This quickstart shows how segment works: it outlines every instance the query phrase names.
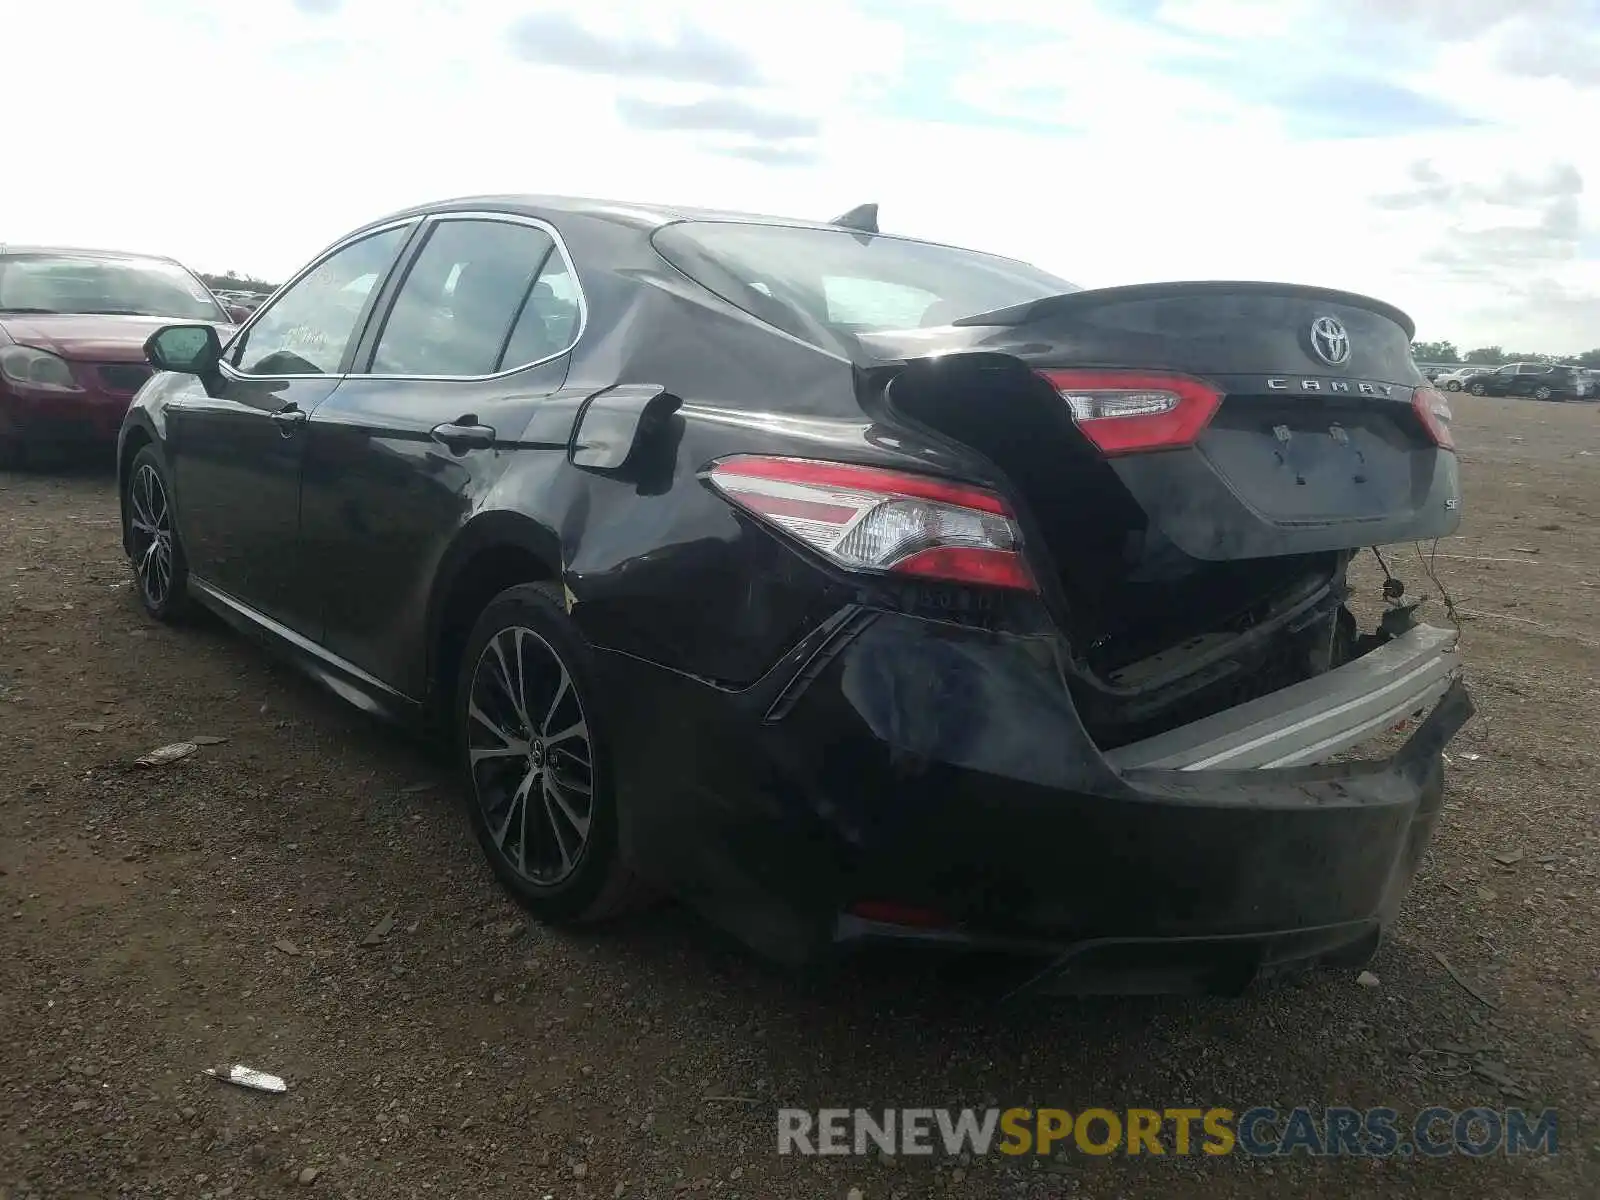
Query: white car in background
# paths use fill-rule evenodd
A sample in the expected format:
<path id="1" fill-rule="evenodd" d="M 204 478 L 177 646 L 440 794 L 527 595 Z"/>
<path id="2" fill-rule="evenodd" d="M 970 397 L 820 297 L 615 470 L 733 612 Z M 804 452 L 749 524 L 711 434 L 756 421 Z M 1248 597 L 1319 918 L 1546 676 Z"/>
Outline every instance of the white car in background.
<path id="1" fill-rule="evenodd" d="M 1489 365 L 1477 364 L 1469 364 L 1437 375 L 1433 381 L 1435 387 L 1450 391 L 1462 391 L 1470 376 L 1492 372 L 1495 368 Z"/>

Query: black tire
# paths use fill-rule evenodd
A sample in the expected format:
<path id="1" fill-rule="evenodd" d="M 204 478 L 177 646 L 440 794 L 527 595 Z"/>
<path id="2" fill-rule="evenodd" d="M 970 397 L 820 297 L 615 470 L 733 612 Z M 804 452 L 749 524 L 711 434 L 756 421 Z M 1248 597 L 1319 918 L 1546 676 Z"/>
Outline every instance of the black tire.
<path id="1" fill-rule="evenodd" d="M 1446 387 L 1447 390 L 1453 392 L 1459 392 L 1462 386 L 1459 381 L 1452 380 L 1447 382 Z"/>
<path id="2" fill-rule="evenodd" d="M 134 576 L 134 590 L 147 613 L 158 621 L 169 623 L 181 620 L 189 610 L 187 563 L 172 511 L 171 490 L 164 464 L 154 446 L 141 447 L 128 468 L 122 504 L 126 546 Z"/>
<path id="3" fill-rule="evenodd" d="M 540 920 L 558 924 L 592 924 L 633 907 L 645 892 L 619 854 L 617 813 L 605 718 L 594 682 L 591 651 L 564 611 L 562 588 L 553 584 L 522 584 L 500 593 L 481 613 L 468 639 L 458 674 L 453 713 L 465 798 L 475 834 L 500 882 Z M 582 787 L 588 786 L 586 817 Z"/>
<path id="4" fill-rule="evenodd" d="M 1539 386 L 1534 393 L 1534 397 L 1539 400 L 1544 401 L 1550 400 L 1553 394 L 1552 389 L 1547 386 Z"/>
<path id="5" fill-rule="evenodd" d="M 1469 385 L 1468 389 L 1470 393 L 1476 396 L 1482 396 L 1486 394 L 1486 388 L 1484 384 L 1475 382 Z"/>

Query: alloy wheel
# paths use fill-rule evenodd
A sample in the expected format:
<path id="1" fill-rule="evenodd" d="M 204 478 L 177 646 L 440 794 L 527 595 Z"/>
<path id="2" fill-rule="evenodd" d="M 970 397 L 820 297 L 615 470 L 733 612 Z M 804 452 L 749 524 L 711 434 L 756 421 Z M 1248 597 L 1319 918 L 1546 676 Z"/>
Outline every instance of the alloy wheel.
<path id="1" fill-rule="evenodd" d="M 171 511 L 163 481 L 155 468 L 146 462 L 136 469 L 129 489 L 132 562 L 147 603 L 154 609 L 160 609 L 170 598 L 173 578 L 173 539 Z"/>
<path id="2" fill-rule="evenodd" d="M 1549 400 L 1552 395 L 1552 390 L 1546 386 L 1542 386 L 1535 390 L 1535 398 L 1542 400 Z"/>
<path id="3" fill-rule="evenodd" d="M 562 883 L 577 867 L 587 847 L 593 818 L 594 754 L 585 714 L 566 665 L 546 640 L 527 627 L 513 626 L 499 631 L 487 644 L 475 665 L 468 697 L 467 754 L 474 793 L 490 835 L 506 863 L 530 883 L 544 888 Z"/>

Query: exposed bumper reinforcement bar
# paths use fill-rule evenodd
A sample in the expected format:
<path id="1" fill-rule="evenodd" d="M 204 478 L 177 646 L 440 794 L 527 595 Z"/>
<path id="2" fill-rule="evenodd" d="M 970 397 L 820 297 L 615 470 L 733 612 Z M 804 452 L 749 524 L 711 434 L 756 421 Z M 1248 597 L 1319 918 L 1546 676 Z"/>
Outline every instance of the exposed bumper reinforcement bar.
<path id="1" fill-rule="evenodd" d="M 1359 744 L 1401 720 L 1433 706 L 1445 692 L 1460 667 L 1457 632 L 1421 624 L 1345 666 L 1204 719 L 1109 752 L 1105 758 L 1118 770 L 1155 769 L 1201 770 L 1293 767 L 1315 763 Z"/>

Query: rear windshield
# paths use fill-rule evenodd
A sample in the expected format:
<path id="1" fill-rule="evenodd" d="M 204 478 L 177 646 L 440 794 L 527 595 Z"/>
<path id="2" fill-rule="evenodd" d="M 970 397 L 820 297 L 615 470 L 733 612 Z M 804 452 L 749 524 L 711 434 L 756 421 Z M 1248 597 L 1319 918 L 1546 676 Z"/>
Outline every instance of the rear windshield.
<path id="1" fill-rule="evenodd" d="M 705 287 L 756 316 L 809 341 L 823 345 L 859 334 L 948 324 L 957 319 L 1081 289 L 1071 283 L 1026 264 L 992 255 L 901 238 L 850 231 L 737 222 L 689 221 L 666 226 L 655 232 L 654 243 L 663 257 Z"/>

